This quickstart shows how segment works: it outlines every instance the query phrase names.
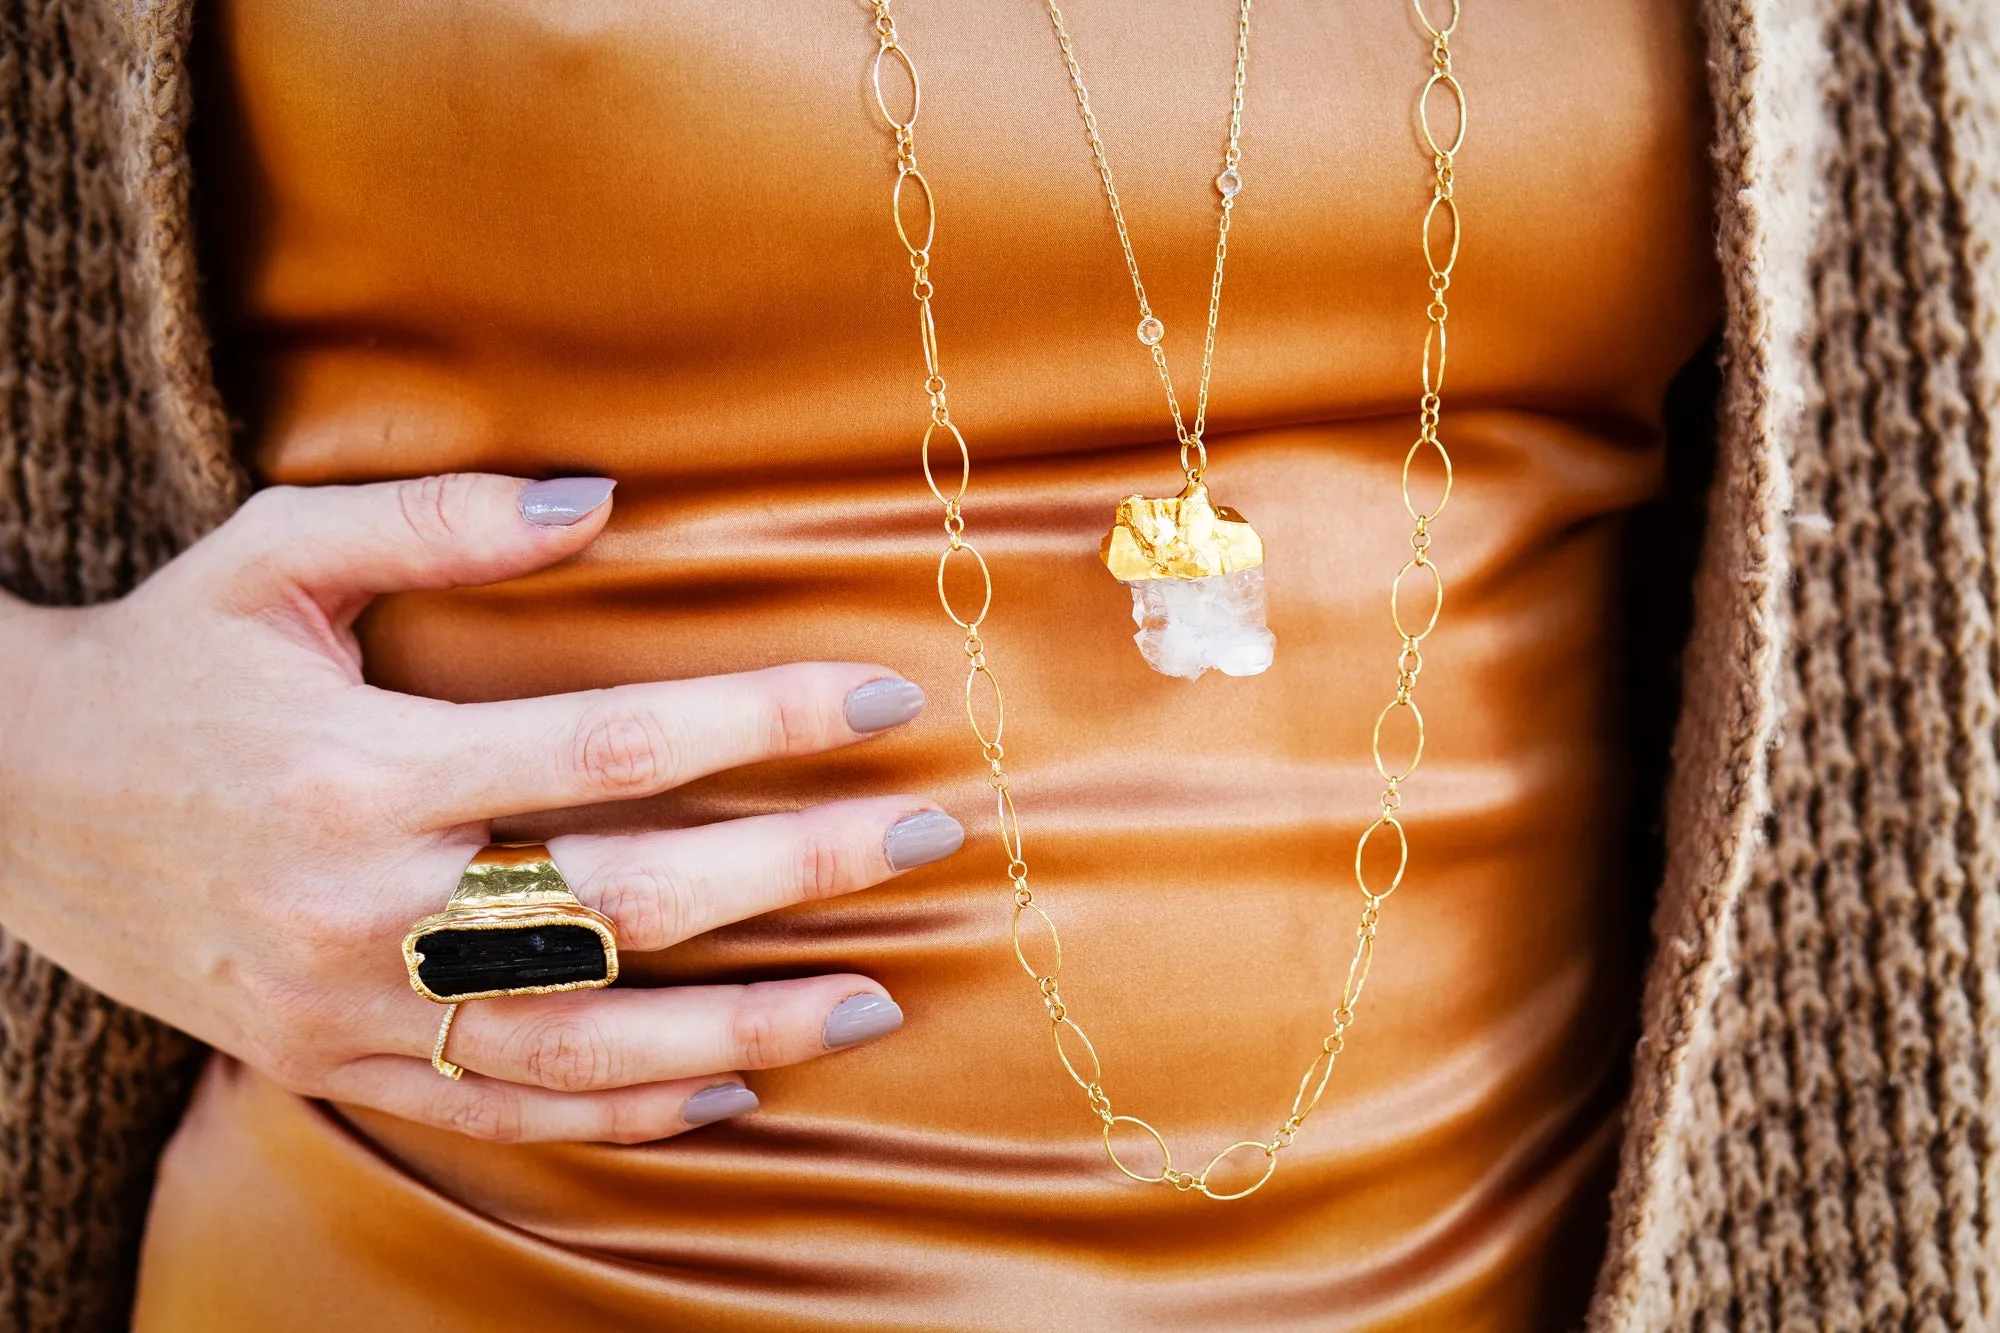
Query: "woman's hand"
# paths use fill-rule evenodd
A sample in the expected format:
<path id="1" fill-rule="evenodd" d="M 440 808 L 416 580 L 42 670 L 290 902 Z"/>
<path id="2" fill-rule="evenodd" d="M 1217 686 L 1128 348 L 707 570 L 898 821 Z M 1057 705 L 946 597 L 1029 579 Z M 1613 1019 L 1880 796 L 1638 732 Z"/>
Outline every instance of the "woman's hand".
<path id="1" fill-rule="evenodd" d="M 439 1077 L 427 1062 L 443 1010 L 411 991 L 399 944 L 414 919 L 440 909 L 496 817 L 648 795 L 735 765 L 841 747 L 915 717 L 923 692 L 880 666 L 823 663 L 502 703 L 452 705 L 366 686 L 352 622 L 377 593 L 497 582 L 559 561 L 590 543 L 608 515 L 610 482 L 461 475 L 363 487 L 269 490 L 122 601 L 84 610 L 44 610 L 0 597 L 0 923 L 86 981 L 229 1052 L 302 1094 L 352 1102 L 492 1140 L 653 1140 L 756 1105 L 733 1071 L 799 1062 L 897 1028 L 902 1013 L 873 980 L 846 974 L 739 986 L 601 990 L 466 1003 L 451 1033 L 449 1057 L 472 1072 L 460 1083 Z M 555 837 L 551 853 L 581 900 L 612 918 L 624 950 L 655 951 L 717 926 L 798 902 L 862 888 L 957 849 L 960 827 L 920 797 L 884 797 L 638 837 Z"/>

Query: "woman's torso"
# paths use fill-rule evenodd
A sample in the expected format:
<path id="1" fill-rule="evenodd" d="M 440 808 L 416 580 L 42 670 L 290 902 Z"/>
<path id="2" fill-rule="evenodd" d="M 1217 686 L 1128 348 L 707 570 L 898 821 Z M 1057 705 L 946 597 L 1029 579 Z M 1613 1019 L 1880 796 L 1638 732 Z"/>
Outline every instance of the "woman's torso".
<path id="1" fill-rule="evenodd" d="M 887 214 L 893 151 L 865 85 L 874 27 L 866 5 L 222 2 L 210 13 L 207 154 L 223 350 L 263 477 L 312 484 L 466 469 L 618 478 L 613 525 L 582 559 L 498 588 L 388 599 L 364 625 L 370 676 L 383 685 L 453 699 L 499 698 L 820 658 L 880 661 L 928 687 L 932 709 L 906 732 L 844 753 L 720 776 L 658 800 L 523 820 L 511 833 L 688 823 L 879 791 L 930 793 L 973 832 L 962 854 L 864 894 L 778 913 L 625 965 L 633 985 L 858 970 L 881 980 L 909 1014 L 903 1032 L 869 1048 L 751 1077 L 761 1111 L 655 1147 L 496 1147 L 293 1096 L 227 1062 L 215 1067 L 164 1166 L 148 1241 L 139 1328 L 1539 1328 L 1575 1312 L 1590 1277 L 1635 1006 L 1635 887 L 1621 877 L 1620 518 L 1660 487 L 1662 390 L 1714 321 L 1693 33 L 1679 6 L 1468 3 L 1455 49 L 1472 116 L 1457 181 L 1464 222 L 1444 416 L 1458 487 L 1432 547 L 1451 591 L 1423 668 L 1429 749 L 1406 793 L 1410 878 L 1388 904 L 1366 1002 L 1322 1107 L 1261 1194 L 1221 1206 L 1115 1176 L 1007 942 L 1010 898 L 980 759 L 957 704 L 964 656 L 934 594 L 939 514 L 918 470 L 923 375 L 907 266 Z M 1386 588 L 1408 547 L 1397 476 L 1413 429 L 1425 289 L 1418 230 L 1430 178 L 1413 119 L 1429 46 L 1405 3 L 1265 4 L 1254 17 L 1243 173 L 1216 354 L 1211 483 L 1264 533 L 1277 664 L 1263 677 L 1182 682 L 1149 673 L 1131 646 L 1128 598 L 1095 557 L 1117 499 L 1178 487 L 1170 429 L 1055 42 L 1034 0 L 907 6 L 897 21 L 924 79 L 921 149 L 940 215 L 933 273 L 944 366 L 975 463 L 966 512 L 997 589 L 986 643 L 1008 694 L 1007 754 L 1041 900 L 1064 930 L 1064 996 L 1096 1042 L 1114 1100 L 1162 1128 L 1186 1162 L 1276 1128 L 1326 1025 L 1354 939 L 1353 839 L 1377 808 L 1368 733 L 1395 680 Z M 1068 11 L 1169 353 L 1190 379 L 1206 300 L 1235 7 L 1087 0 Z"/>

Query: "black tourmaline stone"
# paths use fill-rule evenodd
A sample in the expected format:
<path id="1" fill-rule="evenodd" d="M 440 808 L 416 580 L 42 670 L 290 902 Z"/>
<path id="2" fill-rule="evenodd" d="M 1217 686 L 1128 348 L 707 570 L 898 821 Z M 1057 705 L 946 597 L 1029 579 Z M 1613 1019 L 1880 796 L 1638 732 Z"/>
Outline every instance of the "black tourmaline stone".
<path id="1" fill-rule="evenodd" d="M 418 968 L 419 976 L 432 993 L 445 998 L 491 991 L 605 980 L 608 972 L 604 943 L 595 931 L 580 925 L 560 924 L 499 929 L 443 929 L 423 936 L 415 947 L 424 957 Z"/>

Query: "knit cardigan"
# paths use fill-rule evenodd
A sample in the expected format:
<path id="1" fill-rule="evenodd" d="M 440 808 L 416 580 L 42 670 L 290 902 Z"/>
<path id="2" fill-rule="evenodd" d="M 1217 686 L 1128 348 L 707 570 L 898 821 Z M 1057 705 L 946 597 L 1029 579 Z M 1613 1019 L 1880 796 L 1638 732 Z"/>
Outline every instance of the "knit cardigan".
<path id="1" fill-rule="evenodd" d="M 2000 257 L 2000 11 L 1991 0 L 1703 0 L 1713 112 L 1716 240 L 1727 291 L 1718 388 L 1693 423 L 1714 445 L 1661 821 L 1664 862 L 1607 1250 L 1590 1319 L 1593 1330 L 1964 1329 L 2000 1326 L 2000 678 L 1993 619 L 2000 597 Z M 248 489 L 211 376 L 192 236 L 187 52 L 193 0 L 8 0 L 0 25 L 0 583 L 35 601 L 77 603 L 117 596 L 230 512 Z M 0 1328 L 73 1332 L 123 1326 L 155 1159 L 180 1110 L 199 1049 L 191 1040 L 108 1000 L 0 935 Z"/>

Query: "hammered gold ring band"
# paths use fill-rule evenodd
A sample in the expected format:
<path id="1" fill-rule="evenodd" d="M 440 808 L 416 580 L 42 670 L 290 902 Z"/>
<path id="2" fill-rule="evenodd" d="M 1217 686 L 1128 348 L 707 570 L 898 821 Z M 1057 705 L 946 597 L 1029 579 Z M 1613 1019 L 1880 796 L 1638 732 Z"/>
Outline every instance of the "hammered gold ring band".
<path id="1" fill-rule="evenodd" d="M 445 908 L 414 923 L 401 946 L 412 989 L 427 999 L 446 1006 L 431 1060 L 439 1074 L 456 1080 L 463 1069 L 445 1058 L 445 1048 L 458 1005 L 469 1000 L 599 988 L 615 982 L 619 968 L 616 939 L 611 920 L 582 904 L 571 891 L 543 843 L 490 844 L 472 858 Z"/>
<path id="2" fill-rule="evenodd" d="M 459 1005 L 454 1003 L 447 1006 L 437 1034 L 431 1059 L 432 1067 L 443 1077 L 456 1081 L 464 1074 L 464 1068 L 445 1058 L 446 1045 Z"/>

